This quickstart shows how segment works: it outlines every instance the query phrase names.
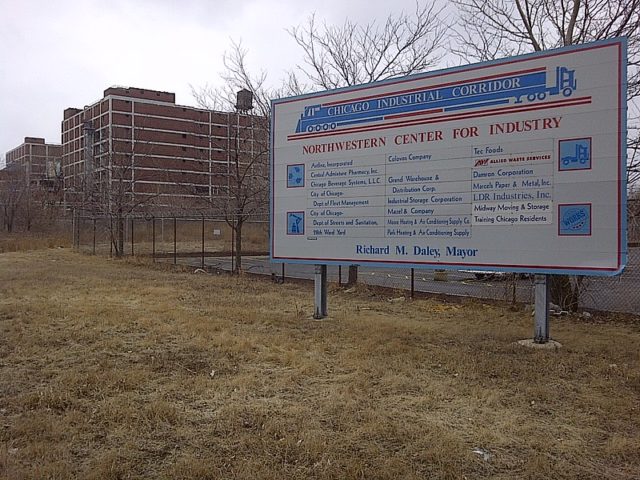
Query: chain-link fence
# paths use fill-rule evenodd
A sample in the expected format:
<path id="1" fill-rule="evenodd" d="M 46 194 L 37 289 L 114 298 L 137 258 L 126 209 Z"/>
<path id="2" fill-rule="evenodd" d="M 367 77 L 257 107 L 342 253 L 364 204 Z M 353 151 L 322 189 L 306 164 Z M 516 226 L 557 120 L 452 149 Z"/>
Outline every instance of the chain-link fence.
<path id="1" fill-rule="evenodd" d="M 105 218 L 77 217 L 74 223 L 74 245 L 82 252 L 103 255 L 133 255 L 149 257 L 153 262 L 164 262 L 200 268 L 231 271 L 237 268 L 235 231 L 222 219 L 203 217 L 149 217 Z M 417 292 L 498 300 L 516 303 L 533 303 L 534 295 L 533 277 L 526 275 L 502 274 L 487 274 L 483 272 L 359 266 L 357 282 L 401 291 L 397 295 L 411 295 Z M 640 245 L 633 244 L 629 250 L 628 265 L 623 274 L 615 277 L 583 277 L 580 282 L 579 308 L 584 309 L 640 314 Z M 313 279 L 314 265 L 271 263 L 268 256 L 268 222 L 261 220 L 249 220 L 243 224 L 241 268 L 245 272 L 271 276 L 280 283 L 289 279 Z M 348 278 L 348 265 L 329 265 L 328 270 L 329 281 L 345 285 Z"/>
<path id="2" fill-rule="evenodd" d="M 484 274 L 465 271 L 440 271 L 428 269 L 394 268 L 373 268 L 364 266 L 359 268 L 358 279 L 363 283 L 412 292 L 420 292 L 498 300 L 514 303 L 534 303 L 534 285 L 532 276 L 507 274 Z M 579 308 L 583 309 L 640 314 L 640 248 L 629 249 L 629 259 L 627 267 L 621 275 L 614 277 L 582 277 L 579 296 Z M 293 265 L 289 264 L 284 267 L 286 277 L 313 278 L 313 265 Z M 347 267 L 328 266 L 329 281 L 346 281 Z M 254 271 L 266 272 L 270 267 L 268 259 L 264 259 L 263 265 L 259 265 L 260 260 L 254 259 Z M 282 275 L 275 270 L 275 274 Z"/>
<path id="3" fill-rule="evenodd" d="M 73 230 L 73 243 L 76 248 L 86 253 L 115 256 L 129 256 L 134 255 L 151 257 L 154 261 L 170 261 L 174 263 L 194 264 L 193 260 L 198 260 L 205 267 L 205 260 L 214 257 L 234 256 L 236 247 L 235 231 L 225 221 L 219 218 L 195 217 L 161 217 L 155 216 L 116 218 L 80 217 L 75 218 Z M 268 256 L 268 223 L 263 220 L 247 220 L 242 227 L 242 247 L 243 255 L 260 256 Z"/>
<path id="4" fill-rule="evenodd" d="M 534 303 L 534 288 L 533 277 L 525 275 L 497 274 L 482 274 L 465 271 L 439 271 L 430 269 L 392 268 L 377 268 L 361 266 L 358 273 L 358 281 L 365 284 L 406 291 L 398 294 L 408 295 L 412 292 L 417 292 L 498 300 L 514 303 Z M 640 314 L 640 248 L 632 248 L 630 252 L 628 267 L 622 275 L 614 277 L 584 277 L 580 286 L 579 308 L 583 309 Z M 243 271 L 270 276 L 285 282 L 287 278 L 313 279 L 314 266 L 299 264 L 272 264 L 267 257 L 250 256 L 243 259 Z M 340 266 L 329 265 L 328 270 L 328 278 L 330 282 L 346 284 L 348 273 L 348 265 Z M 207 259 L 207 266 L 228 270 L 231 266 L 228 258 Z M 186 263 L 196 266 L 194 261 Z"/>

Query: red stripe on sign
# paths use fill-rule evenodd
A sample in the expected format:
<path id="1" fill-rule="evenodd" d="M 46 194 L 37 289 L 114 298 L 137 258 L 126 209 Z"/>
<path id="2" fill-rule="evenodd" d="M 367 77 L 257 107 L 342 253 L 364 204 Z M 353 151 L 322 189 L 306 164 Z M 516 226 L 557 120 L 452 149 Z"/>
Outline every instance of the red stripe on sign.
<path id="1" fill-rule="evenodd" d="M 442 108 L 437 108 L 439 109 L 434 109 L 423 111 L 406 113 L 404 114 L 400 114 L 388 115 L 383 117 L 385 120 L 390 119 L 400 118 L 412 116 L 416 116 L 427 115 L 435 113 L 441 113 L 445 110 Z"/>
<path id="2" fill-rule="evenodd" d="M 523 264 L 481 263 L 448 263 L 411 261 L 389 260 L 372 260 L 356 258 L 327 258 L 280 256 L 273 256 L 273 260 L 292 260 L 311 261 L 320 263 L 325 262 L 342 262 L 352 264 L 394 264 L 421 265 L 457 267 L 470 267 L 479 268 L 483 267 L 498 268 L 512 268 L 538 270 L 565 270 L 574 271 L 578 270 L 609 271 L 616 271 L 617 267 L 600 267 L 578 266 L 537 265 Z"/>

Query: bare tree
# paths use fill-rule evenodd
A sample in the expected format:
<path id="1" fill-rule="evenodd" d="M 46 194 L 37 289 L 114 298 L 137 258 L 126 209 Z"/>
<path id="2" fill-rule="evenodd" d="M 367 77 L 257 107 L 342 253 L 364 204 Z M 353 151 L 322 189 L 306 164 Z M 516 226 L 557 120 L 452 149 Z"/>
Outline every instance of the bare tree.
<path id="1" fill-rule="evenodd" d="M 633 244 L 638 245 L 640 242 L 640 189 L 634 189 L 629 194 L 627 211 L 628 219 L 628 237 L 630 246 Z"/>
<path id="2" fill-rule="evenodd" d="M 219 165 L 216 172 L 220 186 L 216 195 L 199 196 L 213 214 L 221 216 L 234 232 L 235 263 L 234 270 L 239 274 L 242 270 L 243 226 L 248 220 L 266 218 L 268 210 L 269 142 L 269 125 L 271 109 L 271 99 L 280 95 L 280 90 L 267 87 L 267 73 L 262 71 L 255 75 L 250 72 L 247 66 L 246 51 L 239 42 L 232 42 L 231 49 L 225 53 L 223 58 L 225 70 L 221 75 L 224 85 L 218 88 L 207 86 L 197 89 L 192 86 L 192 93 L 200 107 L 228 112 L 229 129 L 228 158 L 227 165 Z M 237 93 L 241 90 L 247 90 L 252 93 L 253 109 L 245 110 L 237 104 Z"/>
<path id="3" fill-rule="evenodd" d="M 252 93 L 254 106 L 253 115 L 269 120 L 271 111 L 271 100 L 293 92 L 283 87 L 273 88 L 268 86 L 266 71 L 262 70 L 256 74 L 251 73 L 247 64 L 247 50 L 243 47 L 241 42 L 232 41 L 230 49 L 224 53 L 223 58 L 224 71 L 220 75 L 224 85 L 220 87 L 209 85 L 202 87 L 191 86 L 192 94 L 200 107 L 207 109 L 228 112 L 236 110 L 236 95 L 239 90 L 246 89 Z"/>
<path id="4" fill-rule="evenodd" d="M 640 183 L 640 99 L 637 97 L 629 101 L 628 110 L 628 117 L 627 156 L 627 184 L 632 188 Z"/>
<path id="5" fill-rule="evenodd" d="M 438 64 L 442 57 L 440 48 L 446 29 L 441 17 L 441 9 L 437 8 L 435 2 L 426 2 L 421 6 L 417 1 L 414 13 L 390 14 L 383 23 L 360 24 L 348 19 L 340 27 L 319 23 L 314 14 L 308 18 L 306 25 L 288 29 L 290 34 L 303 51 L 304 64 L 298 66 L 290 75 L 288 84 L 301 92 L 322 89 L 333 89 L 407 75 L 428 70 Z"/>
<path id="6" fill-rule="evenodd" d="M 16 221 L 20 211 L 24 206 L 25 200 L 28 196 L 28 177 L 24 169 L 18 165 L 12 165 L 0 171 L 0 205 L 2 209 L 3 225 L 8 233 L 12 233 L 15 227 Z"/>
<path id="7" fill-rule="evenodd" d="M 225 174 L 227 183 L 224 195 L 212 197 L 211 201 L 215 209 L 221 212 L 226 222 L 232 229 L 235 235 L 235 270 L 237 274 L 242 271 L 243 227 L 248 220 L 266 218 L 268 210 L 268 135 L 264 117 L 247 115 L 243 117 L 236 113 L 238 120 L 231 137 L 230 161 Z"/>
<path id="8" fill-rule="evenodd" d="M 125 148 L 104 151 L 95 157 L 88 155 L 85 159 L 85 168 L 75 186 L 71 185 L 67 186 L 67 194 L 71 196 L 70 206 L 74 207 L 78 213 L 86 214 L 108 220 L 106 227 L 115 256 L 119 257 L 124 254 L 125 232 L 125 220 L 133 214 L 144 213 L 153 206 L 154 201 L 159 197 L 160 192 L 136 192 L 136 185 L 140 184 L 136 181 L 135 170 L 135 154 L 150 155 L 152 151 L 147 143 L 139 142 L 131 143 Z M 100 143 L 91 144 L 91 151 L 95 147 L 100 147 Z"/>
<path id="9" fill-rule="evenodd" d="M 631 65 L 637 66 L 640 46 L 639 32 L 640 0 L 453 0 L 459 11 L 458 25 L 455 29 L 455 39 L 459 46 L 453 50 L 464 59 L 488 60 L 509 55 L 543 50 L 621 36 L 627 36 L 629 42 L 628 51 Z M 639 92 L 636 80 L 634 90 L 636 96 Z M 637 79 L 637 72 L 632 77 Z"/>
<path id="10" fill-rule="evenodd" d="M 194 187 L 185 186 L 185 193 L 197 199 L 193 204 L 189 206 L 190 210 L 199 209 L 203 215 L 207 212 L 216 217 L 223 219 L 232 230 L 234 237 L 234 273 L 242 273 L 243 229 L 246 222 L 253 220 L 261 221 L 268 218 L 269 168 L 268 162 L 269 154 L 267 118 L 256 115 L 251 115 L 238 111 L 227 116 L 229 122 L 228 159 L 226 163 L 216 163 L 212 171 L 215 183 L 212 193 L 202 194 Z"/>

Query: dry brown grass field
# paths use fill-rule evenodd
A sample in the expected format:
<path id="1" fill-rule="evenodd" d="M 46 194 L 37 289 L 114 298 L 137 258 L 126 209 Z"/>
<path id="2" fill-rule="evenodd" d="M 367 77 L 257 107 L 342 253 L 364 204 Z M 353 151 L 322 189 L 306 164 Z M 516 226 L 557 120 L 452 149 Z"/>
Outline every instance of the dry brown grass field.
<path id="1" fill-rule="evenodd" d="M 351 293 L 333 287 L 328 320 L 312 320 L 312 287 L 301 284 L 276 285 L 262 279 L 204 275 L 81 255 L 63 249 L 0 254 L 0 478 L 9 479 L 424 479 L 530 478 L 623 479 L 640 478 L 640 326 L 631 319 L 592 318 L 588 323 L 574 316 L 552 320 L 552 335 L 565 346 L 557 351 L 533 351 L 513 344 L 532 335 L 531 315 L 477 302 L 454 304 L 428 299 L 397 301 L 398 294 L 361 288 Z"/>
<path id="2" fill-rule="evenodd" d="M 23 232 L 11 234 L 0 232 L 0 253 L 22 251 L 37 250 L 61 247 L 71 247 L 71 242 L 70 234 L 58 233 L 42 233 L 26 234 Z"/>

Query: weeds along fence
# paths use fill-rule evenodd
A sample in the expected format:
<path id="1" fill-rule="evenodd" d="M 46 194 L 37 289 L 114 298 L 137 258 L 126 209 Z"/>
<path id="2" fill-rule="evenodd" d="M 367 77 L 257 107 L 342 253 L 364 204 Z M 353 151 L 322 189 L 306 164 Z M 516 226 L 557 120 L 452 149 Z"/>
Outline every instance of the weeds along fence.
<path id="1" fill-rule="evenodd" d="M 235 238 L 232 228 L 222 219 L 205 217 L 151 216 L 145 217 L 126 217 L 122 223 L 122 254 L 148 257 L 155 262 L 163 262 L 205 269 L 230 271 L 235 268 Z M 506 301 L 510 303 L 533 303 L 534 295 L 533 278 L 521 275 L 484 274 L 470 271 L 440 271 L 431 269 L 393 268 L 380 268 L 361 266 L 358 271 L 358 283 L 399 290 L 398 297 L 426 293 Z M 628 265 L 623 274 L 615 277 L 582 277 L 578 284 L 573 277 L 574 286 L 579 289 L 579 308 L 583 309 L 640 314 L 640 244 L 632 243 L 629 249 Z M 263 219 L 251 219 L 244 224 L 242 234 L 242 271 L 251 273 L 271 276 L 276 282 L 284 282 L 288 279 L 313 279 L 314 265 L 292 264 L 271 264 L 268 255 L 269 224 Z M 116 228 L 109 218 L 78 217 L 73 226 L 73 245 L 85 254 L 116 255 Z M 346 285 L 349 265 L 330 265 L 328 269 L 329 281 L 341 285 Z"/>
<path id="2" fill-rule="evenodd" d="M 4 231 L 0 227 L 0 253 L 8 252 L 34 250 L 45 248 L 69 247 L 72 245 L 69 233 L 72 227 L 72 223 L 70 218 L 64 217 L 35 223 L 29 228 L 22 224 L 11 233 Z"/>
<path id="3" fill-rule="evenodd" d="M 164 216 L 127 217 L 122 219 L 119 227 L 115 218 L 85 217 L 80 216 L 75 219 L 72 234 L 74 247 L 85 253 L 115 256 L 146 256 L 155 261 L 164 261 L 169 260 L 176 264 L 185 259 L 199 259 L 203 267 L 207 258 L 235 255 L 235 243 L 234 230 L 221 218 Z M 268 255 L 268 222 L 256 219 L 246 221 L 242 228 L 242 246 L 244 255 Z"/>

